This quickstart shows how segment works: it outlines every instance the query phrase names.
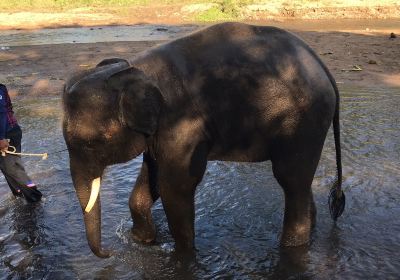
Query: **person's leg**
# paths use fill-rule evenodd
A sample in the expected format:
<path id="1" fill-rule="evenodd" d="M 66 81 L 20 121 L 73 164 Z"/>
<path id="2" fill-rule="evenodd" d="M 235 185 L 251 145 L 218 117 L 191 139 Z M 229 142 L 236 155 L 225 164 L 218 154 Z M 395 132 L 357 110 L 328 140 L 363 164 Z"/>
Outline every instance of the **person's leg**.
<path id="1" fill-rule="evenodd" d="M 6 177 L 7 182 L 9 182 L 10 187 L 18 188 L 28 202 L 36 202 L 40 200 L 42 196 L 41 192 L 37 190 L 36 186 L 31 179 L 27 174 L 24 167 L 20 156 L 17 156 L 8 154 L 2 159 L 3 163 L 3 167 L 2 170 Z M 17 152 L 21 152 L 21 143 L 22 133 L 19 127 L 7 133 L 7 136 L 10 140 L 10 145 L 15 147 Z"/>
<path id="2" fill-rule="evenodd" d="M 25 198 L 29 202 L 36 202 L 40 200 L 42 196 L 41 191 L 37 190 L 36 185 L 32 182 L 30 178 L 27 174 L 22 164 L 21 158 L 18 156 L 10 155 L 6 155 L 3 160 L 5 164 L 2 170 L 9 185 L 15 196 L 21 193 Z M 13 191 L 15 188 L 16 192 Z"/>
<path id="3" fill-rule="evenodd" d="M 19 186 L 17 182 L 11 177 L 5 173 L 3 173 L 4 176 L 14 196 L 22 196 L 22 194 Z"/>
<path id="4" fill-rule="evenodd" d="M 5 167 L 5 157 L 1 156 L 0 157 L 0 169 L 2 172 L 8 184 L 8 185 L 14 196 L 22 196 L 19 185 L 14 179 L 7 174 Z"/>

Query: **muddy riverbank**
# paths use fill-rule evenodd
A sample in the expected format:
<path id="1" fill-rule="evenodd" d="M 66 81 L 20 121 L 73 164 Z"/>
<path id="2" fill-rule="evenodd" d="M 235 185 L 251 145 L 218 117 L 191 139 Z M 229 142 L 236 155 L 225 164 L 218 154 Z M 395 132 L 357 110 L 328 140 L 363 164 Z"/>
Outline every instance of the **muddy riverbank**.
<path id="1" fill-rule="evenodd" d="M 13 96 L 40 95 L 59 95 L 65 81 L 70 73 L 92 67 L 105 58 L 113 57 L 132 58 L 142 51 L 171 39 L 181 36 L 201 27 L 197 26 L 186 26 L 180 27 L 165 25 L 161 26 L 148 26 L 149 36 L 139 41 L 126 37 L 127 30 L 121 35 L 115 31 L 114 38 L 105 38 L 109 42 L 79 43 L 80 36 L 72 34 L 58 42 L 55 34 L 49 42 L 45 32 L 40 36 L 35 33 L 23 33 L 22 37 L 26 37 L 23 43 L 14 40 L 22 34 L 6 32 L 0 33 L 1 40 L 0 51 L 0 81 L 8 85 Z M 316 31 L 307 31 L 307 25 L 295 25 L 289 26 L 274 24 L 286 28 L 288 28 L 304 40 L 317 52 L 333 74 L 339 85 L 368 87 L 372 86 L 385 87 L 400 87 L 400 37 L 390 39 L 390 33 L 400 34 L 400 25 L 384 25 L 379 29 L 374 29 L 375 24 L 366 22 L 355 29 L 342 27 L 336 28 L 341 31 L 334 31 L 334 27 L 325 24 L 319 27 L 317 22 L 313 22 L 314 26 L 310 25 Z M 103 29 L 110 28 L 107 32 L 113 33 L 112 27 L 86 28 L 85 34 L 90 34 Z M 126 27 L 134 30 L 136 26 Z M 68 32 L 75 32 L 75 28 Z M 159 35 L 164 32 L 164 37 Z M 55 40 L 56 44 L 50 44 Z M 327 30 L 323 30 L 325 25 Z"/>

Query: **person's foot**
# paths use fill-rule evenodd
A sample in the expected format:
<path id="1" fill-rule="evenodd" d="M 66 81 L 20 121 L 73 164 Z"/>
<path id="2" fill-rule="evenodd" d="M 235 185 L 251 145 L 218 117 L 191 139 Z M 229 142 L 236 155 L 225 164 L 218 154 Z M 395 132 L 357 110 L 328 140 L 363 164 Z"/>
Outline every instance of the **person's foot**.
<path id="1" fill-rule="evenodd" d="M 25 199 L 29 202 L 34 203 L 34 202 L 38 202 L 41 200 L 42 194 L 37 188 L 36 185 L 33 185 L 29 184 L 31 185 L 21 187 L 21 191 Z"/>

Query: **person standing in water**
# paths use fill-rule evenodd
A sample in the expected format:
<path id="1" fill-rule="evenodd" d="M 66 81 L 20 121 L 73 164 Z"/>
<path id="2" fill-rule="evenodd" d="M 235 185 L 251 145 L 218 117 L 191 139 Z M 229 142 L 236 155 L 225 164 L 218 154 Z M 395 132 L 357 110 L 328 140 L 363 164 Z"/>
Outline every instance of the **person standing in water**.
<path id="1" fill-rule="evenodd" d="M 3 153 L 11 146 L 15 147 L 17 153 L 21 153 L 21 147 L 22 131 L 15 118 L 11 101 L 6 85 L 0 83 L 0 149 L 3 152 L 0 156 L 0 168 L 14 196 L 22 196 L 29 202 L 37 202 L 41 200 L 42 195 L 30 178 L 27 174 L 24 167 L 20 156 Z"/>

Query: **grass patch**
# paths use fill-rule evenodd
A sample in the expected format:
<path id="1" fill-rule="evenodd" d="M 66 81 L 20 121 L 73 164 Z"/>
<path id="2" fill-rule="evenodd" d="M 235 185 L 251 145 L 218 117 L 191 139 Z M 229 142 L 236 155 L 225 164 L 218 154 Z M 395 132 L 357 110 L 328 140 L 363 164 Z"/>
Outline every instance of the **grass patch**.
<path id="1" fill-rule="evenodd" d="M 139 0 L 0 0 L 0 9 L 3 11 L 51 11 L 52 9 L 61 10 L 80 8 L 84 7 L 103 8 L 133 7 L 137 6 L 158 5 L 179 4 L 194 3 L 198 3 L 202 1 L 200 0 Z"/>
<path id="2" fill-rule="evenodd" d="M 122 7 L 128 7 L 148 5 L 190 4 L 201 3 L 213 3 L 219 5 L 211 9 L 198 16 L 208 19 L 217 18 L 220 16 L 225 17 L 235 17 L 239 15 L 240 8 L 249 4 L 268 4 L 270 0 L 0 0 L 0 7 L 1 11 L 36 10 L 67 9 L 85 7 L 103 8 Z M 339 1 L 323 0 L 295 0 L 291 1 L 285 0 L 272 1 L 271 5 L 288 6 L 306 6 L 318 4 L 323 7 L 352 6 L 372 6 L 380 5 L 385 6 L 390 5 L 394 5 L 399 1 L 391 0 L 343 0 Z"/>
<path id="3" fill-rule="evenodd" d="M 197 21 L 204 22 L 222 21 L 231 20 L 237 20 L 242 18 L 241 9 L 246 5 L 252 4 L 255 1 L 251 0 L 219 0 L 211 2 L 217 5 L 197 15 L 195 18 Z"/>
<path id="4" fill-rule="evenodd" d="M 232 20 L 233 18 L 233 16 L 223 12 L 219 7 L 213 7 L 199 14 L 195 17 L 196 21 L 203 22 L 221 21 L 226 20 Z"/>
<path id="5" fill-rule="evenodd" d="M 151 0 L 4 0 L 6 1 L 0 0 L 0 9 L 7 11 L 11 10 L 14 11 L 39 10 L 44 10 L 55 9 L 59 10 L 86 7 L 120 7 L 129 6 L 144 5 L 148 4 Z"/>

